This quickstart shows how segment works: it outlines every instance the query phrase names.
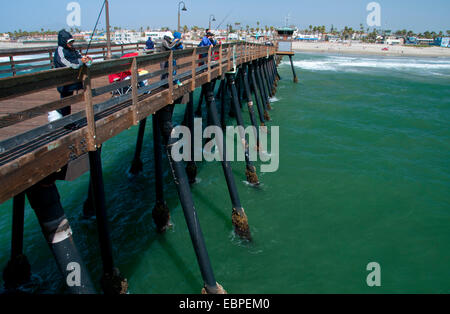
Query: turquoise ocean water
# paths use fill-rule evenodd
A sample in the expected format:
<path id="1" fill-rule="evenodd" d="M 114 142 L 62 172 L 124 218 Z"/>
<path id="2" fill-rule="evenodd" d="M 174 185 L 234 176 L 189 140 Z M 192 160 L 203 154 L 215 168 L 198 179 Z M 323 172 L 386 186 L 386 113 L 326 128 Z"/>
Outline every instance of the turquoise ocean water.
<path id="1" fill-rule="evenodd" d="M 245 165 L 233 162 L 233 169 L 243 205 L 248 215 L 254 239 L 253 244 L 243 243 L 234 237 L 231 224 L 231 207 L 221 166 L 215 163 L 201 163 L 199 174 L 200 182 L 192 189 L 201 224 L 217 280 L 231 293 L 449 293 L 450 289 L 450 59 L 388 58 L 382 57 L 296 54 L 294 63 L 301 82 L 293 84 L 289 63 L 283 62 L 278 69 L 282 77 L 271 113 L 273 121 L 269 125 L 280 126 L 280 168 L 276 173 L 259 174 L 262 186 L 256 189 L 245 184 Z M 130 293 L 200 293 L 202 281 L 176 191 L 165 161 L 166 196 L 175 227 L 164 235 L 157 235 L 150 213 L 154 205 L 153 152 L 150 122 L 143 151 L 144 172 L 136 178 L 129 178 L 127 172 L 133 157 L 137 128 L 132 128 L 106 143 L 103 149 L 104 174 L 115 262 L 129 281 Z M 73 183 L 58 182 L 58 187 L 78 245 L 94 281 L 98 283 L 102 272 L 95 223 L 80 221 L 79 217 L 87 190 L 88 174 Z M 61 292 L 62 279 L 41 232 L 33 211 L 26 205 L 25 252 L 31 263 L 33 272 L 41 281 L 38 293 Z M 6 264 L 9 257 L 12 201 L 0 205 L 0 267 Z M 369 288 L 366 283 L 366 265 L 375 261 L 381 265 L 381 287 Z M 181 121 L 184 107 L 180 105 L 176 113 L 176 120 Z M 243 111 L 248 126 L 249 122 L 247 110 Z"/>

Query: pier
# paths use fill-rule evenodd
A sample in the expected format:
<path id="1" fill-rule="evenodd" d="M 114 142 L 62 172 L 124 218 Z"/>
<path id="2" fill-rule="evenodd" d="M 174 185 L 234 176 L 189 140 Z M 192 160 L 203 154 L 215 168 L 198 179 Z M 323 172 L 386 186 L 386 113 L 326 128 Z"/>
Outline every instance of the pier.
<path id="1" fill-rule="evenodd" d="M 13 231 L 11 247 L 11 259 L 4 272 L 5 288 L 16 288 L 30 277 L 30 268 L 23 248 L 23 214 L 26 195 L 37 216 L 43 232 L 64 279 L 71 273 L 73 264 L 85 267 L 72 239 L 73 235 L 61 204 L 55 180 L 73 180 L 90 170 L 90 184 L 86 189 L 85 216 L 96 217 L 103 268 L 101 287 L 105 294 L 125 294 L 128 287 L 126 276 L 115 267 L 109 229 L 102 171 L 101 147 L 107 141 L 133 126 L 139 125 L 139 134 L 136 143 L 136 152 L 129 171 L 137 176 L 144 166 L 140 159 L 144 132 L 151 116 L 155 148 L 156 202 L 152 215 L 159 232 L 166 231 L 170 218 L 170 211 L 165 202 L 162 175 L 162 150 L 165 148 L 204 284 L 202 294 L 227 293 L 215 278 L 189 186 L 195 182 L 197 170 L 195 162 L 184 163 L 175 161 L 171 155 L 171 146 L 177 141 L 170 136 L 173 130 L 172 116 L 175 105 L 186 104 L 185 124 L 194 134 L 194 116 L 207 108 L 209 125 L 224 127 L 226 109 L 225 94 L 231 94 L 230 109 L 236 119 L 237 125 L 244 126 L 241 108 L 246 101 L 251 122 L 254 127 L 266 126 L 270 119 L 270 98 L 275 94 L 279 76 L 276 69 L 279 62 L 276 46 L 242 42 L 213 47 L 193 48 L 168 52 L 144 54 L 134 57 L 97 62 L 76 70 L 68 68 L 48 70 L 30 74 L 18 75 L 13 50 L 4 54 L 10 56 L 11 77 L 0 79 L 0 204 L 13 198 Z M 240 201 L 230 164 L 225 157 L 222 166 L 231 200 L 231 220 L 236 234 L 245 240 L 252 241 L 251 224 Z M 84 90 L 70 97 L 59 99 L 56 87 L 81 82 Z M 66 287 L 70 293 L 95 293 L 91 277 L 83 276 L 80 285 Z M 68 106 L 72 108 L 71 114 L 53 122 L 47 123 L 47 113 Z M 256 168 L 246 157 L 246 172 L 244 176 L 254 187 L 259 184 Z M 128 71 L 132 79 L 110 83 L 107 76 Z M 126 47 L 122 45 L 111 49 L 121 53 L 140 50 L 140 46 Z M 193 92 L 198 88 L 202 88 L 202 97 L 196 113 Z M 49 57 L 38 61 L 50 61 L 45 66 L 52 66 L 49 50 L 37 48 L 31 54 L 49 53 Z M 106 57 L 105 47 L 98 46 L 96 50 L 98 59 Z M 226 149 L 220 142 L 224 139 L 216 138 L 222 156 L 226 156 Z M 220 80 L 219 95 L 215 95 L 215 85 Z M 249 148 L 244 137 L 240 140 L 244 143 L 247 157 Z M 221 99 L 221 112 L 217 108 L 216 99 Z M 116 94 L 125 88 L 130 92 Z M 259 151 L 259 135 L 256 134 Z"/>

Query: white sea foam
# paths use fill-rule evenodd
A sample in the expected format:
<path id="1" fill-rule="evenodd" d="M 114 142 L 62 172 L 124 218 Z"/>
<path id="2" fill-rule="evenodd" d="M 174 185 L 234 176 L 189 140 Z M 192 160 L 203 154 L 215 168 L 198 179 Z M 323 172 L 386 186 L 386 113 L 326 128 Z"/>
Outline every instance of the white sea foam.
<path id="1" fill-rule="evenodd" d="M 32 55 L 16 56 L 14 57 L 14 61 L 23 61 L 30 60 L 30 62 L 31 62 L 36 59 L 49 58 L 49 55 L 47 54 L 38 54 L 36 55 Z M 7 57 L 0 57 L 0 62 L 9 62 L 11 58 Z M 47 62 L 48 64 L 48 61 L 44 61 Z"/>
<path id="2" fill-rule="evenodd" d="M 301 60 L 294 61 L 294 66 L 301 69 L 309 71 L 324 71 L 347 72 L 366 72 L 372 70 L 390 70 L 404 72 L 413 72 L 416 74 L 437 75 L 446 76 L 450 73 L 450 60 L 446 59 L 430 59 L 408 58 L 380 58 L 337 56 L 328 56 L 326 57 Z M 290 63 L 285 61 L 281 64 L 290 65 Z"/>
<path id="3" fill-rule="evenodd" d="M 280 99 L 274 96 L 275 97 L 270 98 L 270 102 L 273 103 L 278 102 Z"/>

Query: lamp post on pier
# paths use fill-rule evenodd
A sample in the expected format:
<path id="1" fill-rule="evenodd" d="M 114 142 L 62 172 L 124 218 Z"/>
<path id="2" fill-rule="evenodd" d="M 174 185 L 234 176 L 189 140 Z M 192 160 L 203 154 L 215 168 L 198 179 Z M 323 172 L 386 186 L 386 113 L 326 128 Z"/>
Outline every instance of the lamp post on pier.
<path id="1" fill-rule="evenodd" d="M 112 57 L 111 48 L 111 36 L 110 31 L 109 12 L 109 4 L 108 0 L 105 0 L 105 7 L 106 23 L 106 27 L 107 45 L 107 58 L 109 61 Z"/>
<path id="2" fill-rule="evenodd" d="M 185 5 L 184 1 L 180 1 L 178 4 L 178 32 L 181 32 L 181 11 L 187 11 L 186 5 Z M 181 4 L 183 4 L 183 8 L 181 10 Z"/>
<path id="3" fill-rule="evenodd" d="M 211 30 L 211 22 L 215 22 L 216 20 L 215 16 L 212 14 L 211 14 L 209 18 L 209 30 Z M 211 19 L 212 17 L 212 21 Z"/>

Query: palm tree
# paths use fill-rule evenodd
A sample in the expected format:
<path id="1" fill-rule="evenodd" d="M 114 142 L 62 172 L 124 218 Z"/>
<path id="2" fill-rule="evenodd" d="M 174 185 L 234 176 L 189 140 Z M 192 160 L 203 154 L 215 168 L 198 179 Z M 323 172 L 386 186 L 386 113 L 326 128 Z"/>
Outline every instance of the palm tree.
<path id="1" fill-rule="evenodd" d="M 184 25 L 183 29 L 183 33 L 187 33 L 189 30 L 188 26 L 186 25 Z"/>

